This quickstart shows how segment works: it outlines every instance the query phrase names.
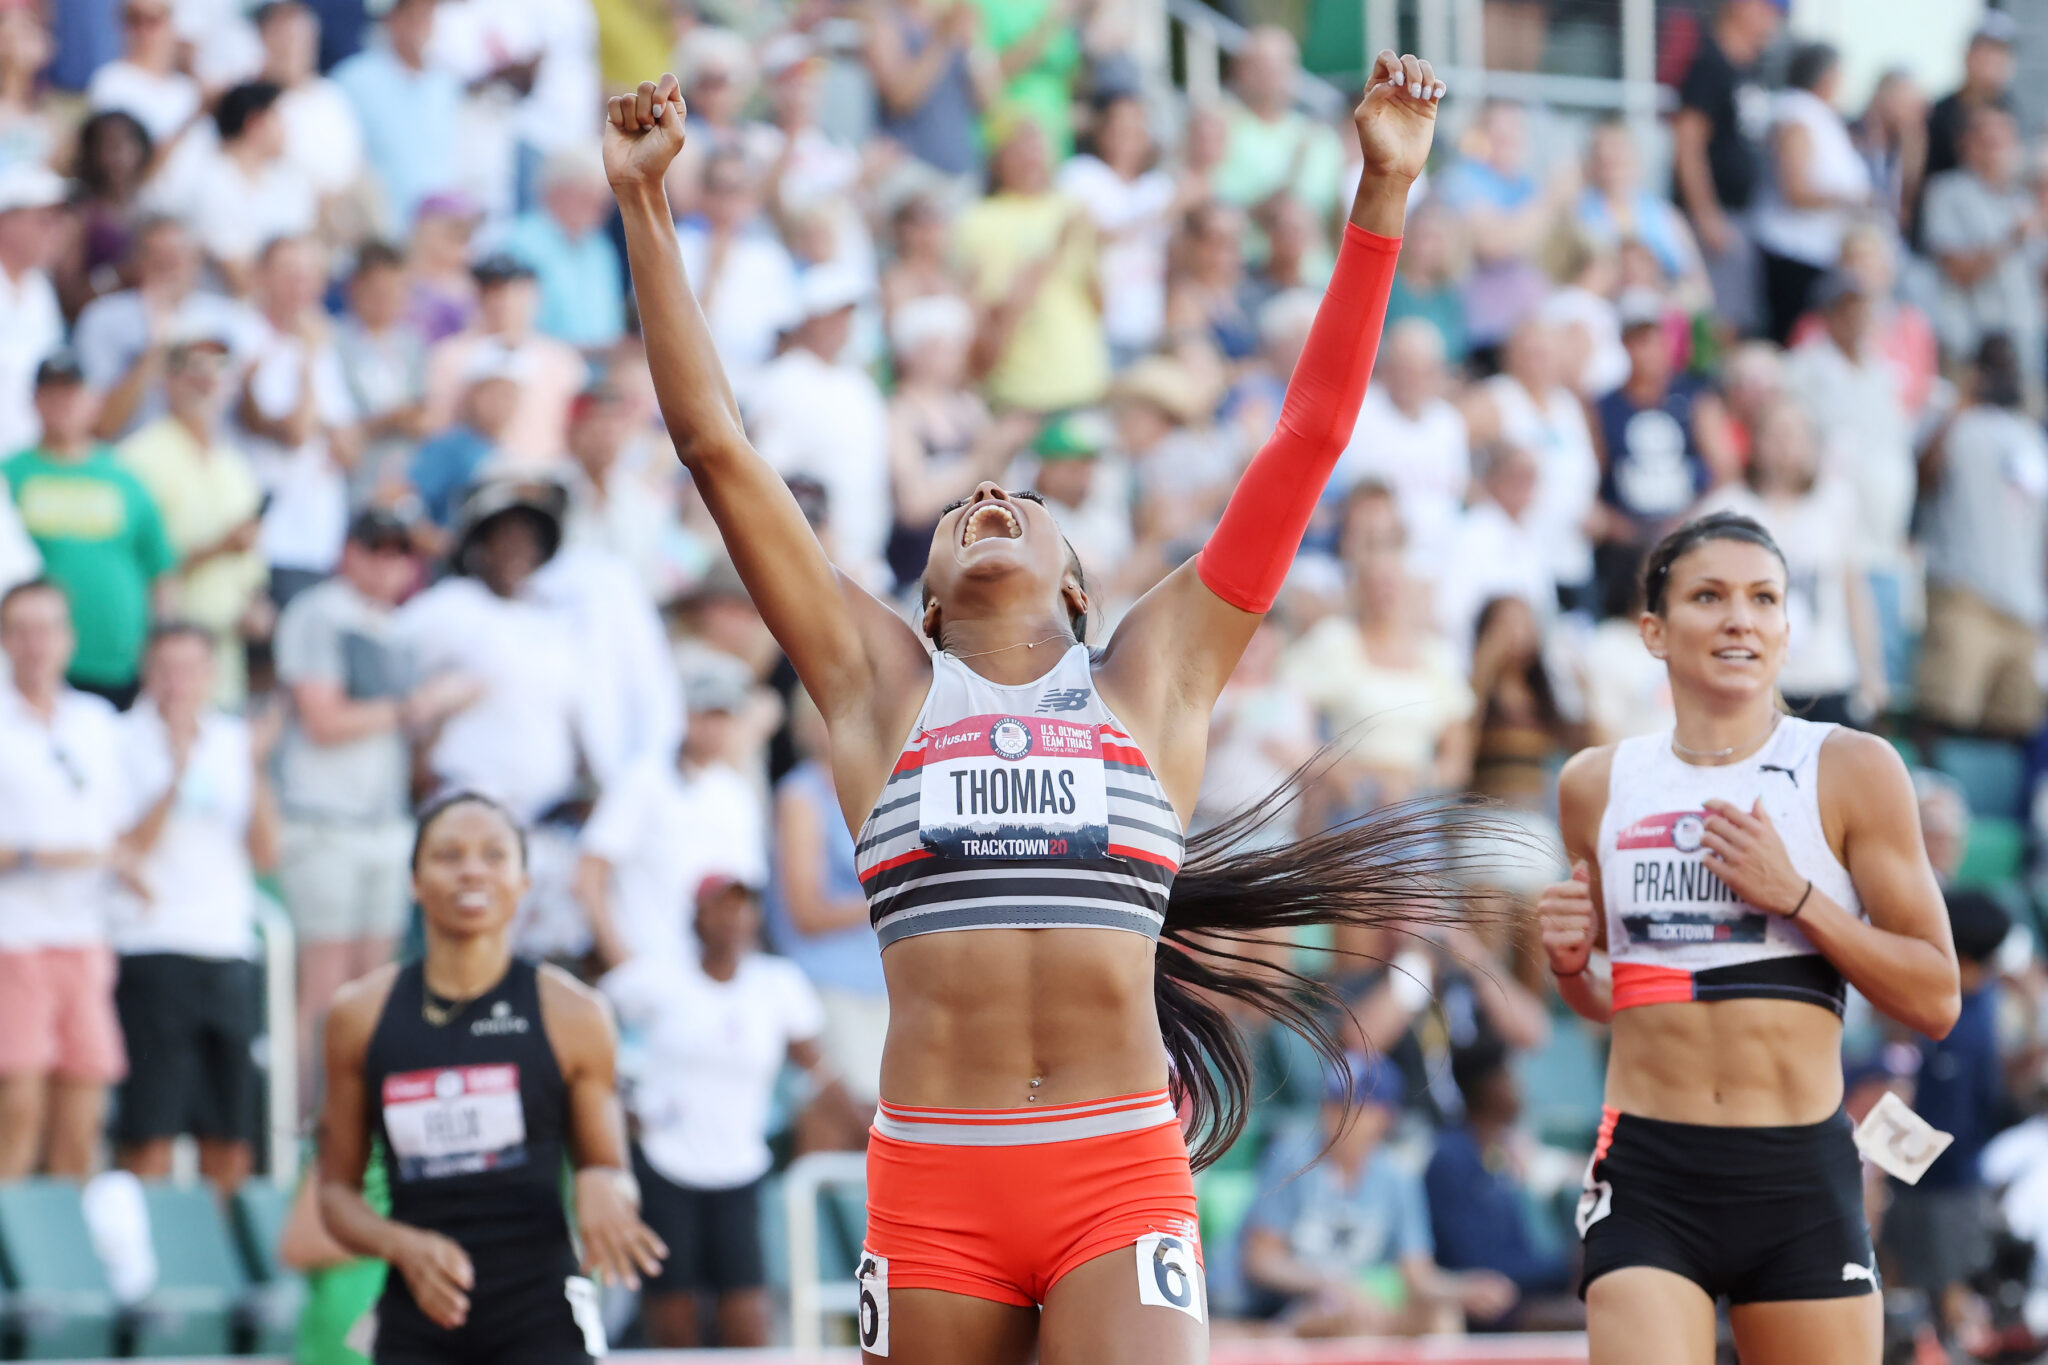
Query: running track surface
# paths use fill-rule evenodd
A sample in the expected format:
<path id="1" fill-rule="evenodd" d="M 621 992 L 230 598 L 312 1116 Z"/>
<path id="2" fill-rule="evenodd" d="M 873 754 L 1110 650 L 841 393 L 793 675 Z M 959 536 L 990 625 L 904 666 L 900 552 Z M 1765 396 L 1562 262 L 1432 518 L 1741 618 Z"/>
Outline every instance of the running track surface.
<path id="1" fill-rule="evenodd" d="M 1215 1342 L 1211 1352 L 1212 1365 L 1585 1365 L 1587 1358 L 1584 1336 L 1575 1334 L 1457 1338 L 1415 1341 L 1361 1341 L 1310 1343 L 1279 1340 L 1239 1340 Z M 606 1358 L 627 1365 L 855 1365 L 859 1358 L 853 1351 L 800 1355 L 773 1350 L 720 1352 L 617 1352 Z M 281 1359 L 239 1358 L 183 1361 L 181 1365 L 289 1365 Z M 129 1365 L 108 1361 L 81 1362 L 77 1365 Z"/>

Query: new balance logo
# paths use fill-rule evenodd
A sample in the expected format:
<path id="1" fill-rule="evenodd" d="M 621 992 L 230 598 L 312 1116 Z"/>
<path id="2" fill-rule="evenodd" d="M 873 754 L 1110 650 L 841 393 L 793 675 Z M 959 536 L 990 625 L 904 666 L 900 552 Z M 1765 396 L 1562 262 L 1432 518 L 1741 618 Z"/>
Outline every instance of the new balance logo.
<path id="1" fill-rule="evenodd" d="M 1846 1263 L 1842 1266 L 1841 1278 L 1844 1283 L 1859 1279 L 1870 1283 L 1874 1288 L 1877 1284 L 1874 1262 L 1869 1266 L 1853 1263 Z"/>
<path id="2" fill-rule="evenodd" d="M 1091 695 L 1090 689 L 1084 688 L 1053 690 L 1044 695 L 1035 709 L 1039 713 L 1077 711 L 1086 707 Z"/>
<path id="3" fill-rule="evenodd" d="M 1798 785 L 1795 771 L 1791 768 L 1777 765 L 1764 764 L 1760 766 L 1760 771 L 1765 773 L 1776 772 L 1785 776 L 1796 789 Z"/>

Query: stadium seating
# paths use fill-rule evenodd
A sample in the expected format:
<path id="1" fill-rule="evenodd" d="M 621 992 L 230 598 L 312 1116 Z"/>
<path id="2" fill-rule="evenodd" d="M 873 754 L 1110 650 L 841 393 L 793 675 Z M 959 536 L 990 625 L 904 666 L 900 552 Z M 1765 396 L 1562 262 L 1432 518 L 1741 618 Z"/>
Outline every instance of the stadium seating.
<path id="1" fill-rule="evenodd" d="M 1933 766 L 1953 778 L 1962 787 L 1973 816 L 2014 820 L 2024 819 L 2025 791 L 2025 757 L 2017 745 L 1997 740 L 1951 737 L 1932 742 L 1929 755 Z"/>
<path id="2" fill-rule="evenodd" d="M 249 1290 L 249 1275 L 235 1247 L 215 1194 L 209 1186 L 154 1183 L 144 1187 L 159 1275 L 157 1286 L 135 1310 L 134 1348 L 141 1356 L 222 1355 L 234 1349 L 238 1311 Z"/>
<path id="3" fill-rule="evenodd" d="M 1514 1065 L 1523 1091 L 1528 1119 L 1544 1142 L 1569 1151 L 1591 1152 L 1600 1119 L 1604 1093 L 1605 1061 L 1602 1042 L 1572 1016 L 1559 1019 L 1544 1048 L 1518 1056 Z"/>
<path id="4" fill-rule="evenodd" d="M 92 1247 L 78 1185 L 56 1180 L 30 1180 L 0 1185 L 0 1283 L 6 1287 L 6 1331 L 21 1359 L 53 1359 L 111 1355 L 118 1312 L 105 1272 Z"/>
<path id="5" fill-rule="evenodd" d="M 254 1285 L 247 1304 L 247 1323 L 254 1351 L 269 1353 L 289 1353 L 295 1341 L 297 1320 L 306 1295 L 302 1279 L 278 1263 L 275 1252 L 289 1214 L 293 1191 L 266 1180 L 254 1180 L 244 1183 L 234 1197 L 231 1207 L 237 1245 Z"/>

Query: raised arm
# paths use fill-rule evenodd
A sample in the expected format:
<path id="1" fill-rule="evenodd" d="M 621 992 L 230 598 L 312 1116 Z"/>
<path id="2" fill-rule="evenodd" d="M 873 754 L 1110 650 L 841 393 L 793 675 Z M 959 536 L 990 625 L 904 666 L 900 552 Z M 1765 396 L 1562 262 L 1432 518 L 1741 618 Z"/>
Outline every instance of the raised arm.
<path id="1" fill-rule="evenodd" d="M 662 413 L 679 458 L 690 472 L 751 597 L 831 727 L 836 752 L 849 745 L 860 763 L 867 748 L 900 742 L 929 676 L 928 656 L 908 625 L 834 569 L 780 476 L 753 450 L 700 308 L 690 291 L 662 187 L 663 174 L 684 144 L 684 107 L 673 74 L 641 84 L 636 93 L 610 99 L 604 139 L 605 168 L 620 206 L 647 355 Z M 894 724 L 906 697 L 911 710 Z"/>
<path id="2" fill-rule="evenodd" d="M 1411 186 L 1427 159 L 1442 86 L 1426 61 L 1385 51 L 1375 60 L 1373 80 L 1354 115 L 1365 165 L 1334 273 L 1294 373 L 1275 430 L 1249 465 L 1204 550 L 1178 568 L 1134 606 L 1110 642 L 1104 661 L 1105 680 L 1126 722 L 1146 730 L 1153 762 L 1191 770 L 1161 773 L 1178 806 L 1199 780 L 1207 715 L 1266 611 L 1272 606 L 1336 460 L 1351 438 L 1379 342 Z"/>

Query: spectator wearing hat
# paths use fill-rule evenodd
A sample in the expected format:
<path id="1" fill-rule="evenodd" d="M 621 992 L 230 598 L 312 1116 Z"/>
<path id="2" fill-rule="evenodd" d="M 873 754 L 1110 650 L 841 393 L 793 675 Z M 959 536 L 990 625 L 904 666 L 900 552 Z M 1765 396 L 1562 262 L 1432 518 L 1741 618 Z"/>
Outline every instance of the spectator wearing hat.
<path id="1" fill-rule="evenodd" d="M 746 670 L 730 663 L 689 676 L 682 690 L 689 715 L 680 743 L 636 761 L 605 789 L 582 832 L 574 885 L 600 960 L 610 967 L 647 954 L 674 958 L 687 951 L 688 926 L 684 917 L 694 886 L 713 871 L 727 871 L 758 887 L 766 884 L 767 821 L 758 787 L 733 764 L 734 751 L 758 725 Z"/>
<path id="2" fill-rule="evenodd" d="M 1110 378 L 1110 359 L 1103 327 L 1097 267 L 1097 235 L 1085 208 L 1053 187 L 1048 134 L 1033 118 L 1013 113 L 1002 118 L 993 138 L 992 194 L 967 208 L 956 223 L 955 250 L 969 274 L 971 296 L 984 317 L 975 350 L 975 368 L 993 405 L 1045 412 L 1093 403 L 1102 398 Z"/>
<path id="3" fill-rule="evenodd" d="M 351 507 L 373 502 L 393 506 L 406 490 L 406 469 L 424 426 L 425 345 L 421 333 L 408 317 L 409 289 L 406 257 L 397 247 L 371 240 L 359 249 L 347 286 L 347 311 L 335 331 L 335 345 L 351 397 L 359 415 L 364 450 L 348 476 Z"/>
<path id="4" fill-rule="evenodd" d="M 2038 634 L 2048 619 L 2048 585 L 2038 567 L 2048 560 L 2048 443 L 2025 411 L 2019 357 L 2008 339 L 1994 335 L 1980 346 L 1971 400 L 1926 458 L 1922 477 L 1931 485 L 1925 510 L 1929 613 L 1919 666 L 1918 707 L 1928 718 L 1946 726 L 2024 738 L 2038 731 L 2045 709 L 2034 665 Z"/>
<path id="5" fill-rule="evenodd" d="M 1601 462 L 1595 577 L 1604 586 L 1635 578 L 1642 553 L 1669 531 L 1708 489 L 1735 477 L 1736 465 L 1720 400 L 1695 378 L 1677 372 L 1671 338 L 1665 329 L 1663 299 L 1646 291 L 1631 290 L 1618 301 L 1622 341 L 1631 363 L 1627 380 L 1593 406 L 1593 431 Z"/>
<path id="6" fill-rule="evenodd" d="M 551 468 L 563 455 L 570 402 L 588 383 L 589 365 L 572 345 L 536 330 L 540 293 L 534 268 L 519 257 L 501 252 L 487 256 L 473 268 L 477 289 L 477 317 L 470 328 L 433 346 L 427 359 L 426 422 L 428 430 L 442 430 L 452 419 L 469 377 L 490 365 L 510 366 L 519 374 L 517 399 L 500 447 L 509 467 L 530 472 Z"/>
<path id="7" fill-rule="evenodd" d="M 1135 550 L 1132 518 L 1133 478 L 1129 463 L 1119 455 L 1108 454 L 1117 434 L 1111 423 L 1095 410 L 1081 410 L 1060 415 L 1047 422 L 1029 448 L 1031 475 L 1027 482 L 1040 496 L 1077 557 L 1093 593 L 1105 601 L 1111 598 L 1111 586 Z"/>
<path id="8" fill-rule="evenodd" d="M 360 452 L 357 414 L 327 316 L 320 302 L 327 282 L 322 247 L 310 237 L 286 237 L 270 241 L 256 261 L 255 300 L 266 328 L 264 337 L 243 382 L 237 414 L 243 446 L 271 498 L 259 544 L 272 570 L 271 593 L 279 605 L 333 570 L 341 550 L 348 519 L 347 473 Z"/>
<path id="9" fill-rule="evenodd" d="M 2016 67 L 2013 49 L 2018 36 L 2018 23 L 2010 12 L 1986 8 L 1963 56 L 1963 81 L 1957 89 L 1933 104 L 1927 118 L 1926 177 L 1930 183 L 1933 177 L 1962 167 L 1965 159 L 1963 144 L 1971 117 L 1977 110 L 1989 108 L 2015 112 L 2011 86 Z"/>
<path id="10" fill-rule="evenodd" d="M 1979 1161 L 1987 1144 L 2009 1121 L 1997 1017 L 2002 995 L 1998 972 L 2000 950 L 2012 928 L 2012 918 L 1995 897 L 1981 890 L 1950 890 L 1946 896 L 1959 968 L 1962 1003 L 1957 1022 L 1943 1039 L 1917 1038 L 1920 1060 L 1913 1092 L 1913 1108 L 1932 1126 L 1955 1139 L 1914 1184 L 1892 1180 L 1882 1239 L 1901 1284 L 1927 1295 L 1944 1338 L 1953 1339 L 1959 1328 L 1988 1321 L 1988 1308 L 1976 1299 L 1969 1283 L 1992 1262 L 1992 1204 Z"/>
<path id="11" fill-rule="evenodd" d="M 998 98 L 1000 74 L 995 57 L 980 43 L 981 11 L 977 5 L 948 3 L 944 0 L 896 0 L 867 9 L 862 56 L 876 88 L 879 131 L 942 175 L 963 182 L 980 171 L 981 154 L 976 135 L 980 113 Z"/>
<path id="12" fill-rule="evenodd" d="M 1769 96 L 1757 81 L 1756 65 L 1783 23 L 1789 0 L 1721 0 L 1679 87 L 1680 110 L 1673 126 L 1673 172 L 1675 196 L 1689 218 L 1704 255 L 1718 313 L 1737 334 L 1753 333 L 1762 316 L 1759 263 L 1747 220 L 1765 171 L 1762 141 L 1769 122 Z"/>
<path id="13" fill-rule="evenodd" d="M 252 17 L 264 52 L 260 78 L 280 88 L 277 109 L 285 130 L 285 156 L 298 168 L 323 201 L 354 192 L 363 180 L 364 156 L 363 137 L 353 105 L 335 82 L 320 74 L 321 17 L 305 0 L 261 0 Z"/>
<path id="14" fill-rule="evenodd" d="M 825 1016 L 812 985 L 795 964 L 759 951 L 760 883 L 750 872 L 709 871 L 684 890 L 670 916 L 671 951 L 636 955 L 598 983 L 617 1011 L 624 1036 L 638 1043 L 624 1069 L 626 1103 L 636 1122 L 635 1162 L 644 1219 L 669 1247 L 662 1269 L 642 1288 L 643 1315 L 652 1346 L 695 1347 L 711 1335 L 699 1320 L 700 1296 L 709 1296 L 720 1347 L 761 1347 L 769 1342 L 770 1308 L 761 1238 L 761 1181 L 773 1164 L 768 1143 L 774 1087 L 786 1064 L 800 1068 L 812 1097 L 850 1112 L 845 1091 L 824 1059 Z"/>
<path id="15" fill-rule="evenodd" d="M 121 1091 L 113 1137 L 121 1166 L 145 1178 L 169 1178 L 174 1139 L 190 1134 L 198 1139 L 200 1173 L 225 1195 L 250 1172 L 259 1088 L 252 1048 L 263 1032 L 263 993 L 257 958 L 255 876 L 275 867 L 278 821 L 265 772 L 267 738 L 214 704 L 214 633 L 203 626 L 174 622 L 154 629 L 146 652 L 142 698 L 118 723 L 125 811 L 124 853 L 133 860 L 132 881 L 114 900 L 111 938 L 122 962 L 114 999 L 133 1064 Z"/>
<path id="16" fill-rule="evenodd" d="M 0 645 L 12 680 L 0 692 L 0 861 L 0 1180 L 15 1180 L 41 1170 L 79 1180 L 90 1174 L 101 1138 L 107 1085 L 120 1078 L 127 1064 L 113 1004 L 114 960 L 106 941 L 109 869 L 125 801 L 114 713 L 104 700 L 71 689 L 63 682 L 76 642 L 65 592 L 50 580 L 30 580 L 0 596 Z"/>
<path id="17" fill-rule="evenodd" d="M 59 208 L 64 201 L 64 182 L 47 168 L 31 162 L 15 162 L 0 168 L 0 316 L 7 320 L 0 328 L 0 459 L 34 442 L 38 428 L 32 395 L 37 365 L 64 341 L 64 320 L 48 271 L 58 246 Z"/>
<path id="18" fill-rule="evenodd" d="M 740 391 L 740 401 L 755 448 L 784 479 L 803 474 L 816 479 L 828 493 L 842 567 L 863 582 L 880 584 L 891 523 L 888 408 L 871 375 L 844 356 L 856 307 L 872 294 L 871 282 L 854 269 L 836 262 L 811 267 L 800 281 L 798 317 L 782 354 L 761 368 Z"/>
<path id="19" fill-rule="evenodd" d="M 1292 34 L 1271 24 L 1253 30 L 1234 59 L 1231 86 L 1235 99 L 1228 116 L 1228 141 L 1224 158 L 1210 179 L 1217 197 L 1248 211 L 1283 193 L 1299 200 L 1317 224 L 1334 219 L 1343 189 L 1345 154 L 1334 130 L 1295 108 L 1295 97 L 1302 75 L 1299 48 Z M 1332 256 L 1319 231 L 1311 274 L 1326 274 Z"/>
<path id="20" fill-rule="evenodd" d="M 250 293 L 255 257 L 272 240 L 311 233 L 319 223 L 319 195 L 303 168 L 287 155 L 287 128 L 278 106 L 283 90 L 269 81 L 251 81 L 232 87 L 221 96 L 212 113 L 219 143 L 213 150 L 195 149 L 192 162 L 180 170 L 159 200 L 159 205 L 187 221 L 200 248 L 236 296 Z"/>
<path id="21" fill-rule="evenodd" d="M 174 568 L 178 559 L 166 536 L 158 508 L 143 484 L 117 461 L 112 450 L 90 437 L 95 402 L 71 353 L 58 352 L 45 359 L 36 372 L 35 405 L 43 433 L 40 443 L 0 464 L 0 468 L 49 577 L 69 598 L 78 634 L 67 651 L 71 686 L 97 693 L 124 708 L 135 698 L 141 651 L 158 580 Z"/>
<path id="22" fill-rule="evenodd" d="M 702 161 L 693 212 L 680 221 L 677 234 L 685 271 L 705 314 L 717 351 L 736 388 L 743 390 L 755 372 L 775 356 L 779 335 L 800 313 L 796 267 L 786 248 L 760 221 L 759 175 L 741 149 L 729 147 L 710 152 Z"/>
<path id="23" fill-rule="evenodd" d="M 431 746 L 443 721 L 479 696 L 483 685 L 454 670 L 424 684 L 395 617 L 395 607 L 413 587 L 420 572 L 405 525 L 389 511 L 366 509 L 354 515 L 336 574 L 296 596 L 281 612 L 273 644 L 278 681 L 288 698 L 286 722 L 276 750 L 277 796 L 283 819 L 278 870 L 280 890 L 298 941 L 298 1027 L 302 1109 L 312 1097 L 318 1026 L 335 989 L 390 959 L 411 902 L 407 857 L 410 839 L 410 742 Z"/>
<path id="24" fill-rule="evenodd" d="M 1944 356 L 1955 362 L 1973 358 L 1985 335 L 2003 332 L 2014 346 L 2030 390 L 2037 390 L 2045 357 L 2042 265 L 2048 249 L 2039 203 L 2020 176 L 2021 142 L 2013 114 L 1989 102 L 1971 110 L 1963 131 L 1960 166 L 1930 180 L 1926 191 L 1922 224 L 1924 246 L 1939 270 L 1939 286 L 1933 306 L 1933 320 Z"/>
<path id="25" fill-rule="evenodd" d="M 527 263 L 535 271 L 540 297 L 536 325 L 539 331 L 583 350 L 614 344 L 624 330 L 624 278 L 616 248 L 606 229 L 614 208 L 595 146 L 554 152 L 542 166 L 539 179 L 539 205 L 520 216 L 498 245 L 504 252 Z"/>
<path id="26" fill-rule="evenodd" d="M 254 355 L 266 330 L 259 315 L 247 305 L 200 286 L 201 255 L 188 227 L 176 217 L 147 217 L 135 228 L 134 286 L 95 298 L 78 316 L 73 343 L 88 382 L 102 397 L 96 429 L 101 438 L 116 441 L 161 416 L 166 408 L 164 374 L 167 352 L 172 336 L 209 333 L 227 341 L 238 360 Z"/>
<path id="27" fill-rule="evenodd" d="M 1332 488 L 1341 493 L 1364 479 L 1376 479 L 1393 488 L 1403 523 L 1409 528 L 1413 563 L 1429 579 L 1441 578 L 1448 539 L 1455 527 L 1471 477 L 1470 439 L 1465 417 L 1447 398 L 1451 380 L 1444 343 L 1435 326 L 1418 316 L 1391 325 L 1386 334 L 1374 384 L 1369 387 L 1352 436 L 1333 473 Z"/>
<path id="28" fill-rule="evenodd" d="M 125 0 L 120 9 L 121 56 L 94 69 L 85 90 L 88 107 L 94 111 L 121 110 L 140 121 L 157 147 L 168 147 L 201 111 L 202 93 L 199 83 L 180 68 L 179 41 L 170 0 Z"/>
<path id="29" fill-rule="evenodd" d="M 509 435 L 520 401 L 520 390 L 526 371 L 518 354 L 492 347 L 472 350 L 457 421 L 421 443 L 410 458 L 410 486 L 428 523 L 444 532 L 452 528 L 463 499 L 482 471 L 497 460 Z"/>
<path id="30" fill-rule="evenodd" d="M 259 481 L 247 457 L 227 437 L 223 419 L 232 391 L 227 371 L 230 361 L 226 342 L 219 336 L 198 332 L 174 336 L 166 354 L 165 385 L 170 411 L 125 440 L 117 450 L 121 463 L 143 483 L 155 501 L 178 564 L 168 581 L 170 607 L 177 617 L 209 632 L 214 645 L 209 670 L 219 688 L 215 701 L 229 709 L 239 709 L 246 683 L 242 642 L 251 609 L 262 599 L 269 573 L 258 548 L 263 503 Z"/>
<path id="31" fill-rule="evenodd" d="M 1517 1298 L 1513 1282 L 1494 1270 L 1446 1271 L 1437 1265 L 1423 1184 L 1386 1150 L 1384 1143 L 1400 1113 L 1404 1086 L 1396 1069 L 1384 1059 L 1356 1056 L 1343 1074 L 1328 1078 L 1319 1126 L 1299 1142 L 1276 1144 L 1261 1167 L 1261 1189 L 1245 1221 L 1242 1260 L 1255 1312 L 1302 1336 L 1394 1335 L 1458 1329 L 1465 1314 L 1487 1322 L 1506 1312 Z"/>
<path id="32" fill-rule="evenodd" d="M 429 57 L 437 0 L 395 0 L 382 20 L 383 43 L 370 45 L 333 68 L 332 79 L 349 100 L 361 130 L 366 158 L 384 192 L 383 231 L 389 235 L 401 235 L 426 197 L 452 190 L 459 181 L 458 141 L 464 92 L 459 76 Z"/>

